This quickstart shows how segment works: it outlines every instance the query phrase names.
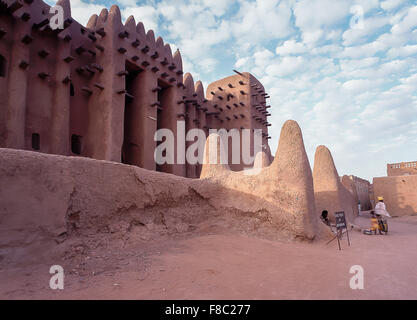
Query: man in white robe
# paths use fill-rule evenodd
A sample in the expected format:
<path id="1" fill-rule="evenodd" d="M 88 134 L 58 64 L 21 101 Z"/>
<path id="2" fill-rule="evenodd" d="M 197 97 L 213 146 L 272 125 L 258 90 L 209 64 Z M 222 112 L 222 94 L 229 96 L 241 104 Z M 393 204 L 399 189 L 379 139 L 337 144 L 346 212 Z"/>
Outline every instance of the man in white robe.
<path id="1" fill-rule="evenodd" d="M 375 210 L 374 210 L 377 215 L 379 215 L 387 217 L 391 217 L 387 210 L 384 202 L 384 198 L 382 197 L 378 197 L 378 202 L 375 206 Z"/>

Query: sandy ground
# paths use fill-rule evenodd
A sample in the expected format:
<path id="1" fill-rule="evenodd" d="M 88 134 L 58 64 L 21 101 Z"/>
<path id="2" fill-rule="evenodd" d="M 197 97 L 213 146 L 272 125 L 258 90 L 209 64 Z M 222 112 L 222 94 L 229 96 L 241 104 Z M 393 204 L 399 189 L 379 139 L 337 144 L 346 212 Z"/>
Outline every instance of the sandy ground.
<path id="1" fill-rule="evenodd" d="M 357 231 L 350 232 L 351 245 L 349 248 L 345 238 L 342 242 L 342 251 L 338 250 L 336 241 L 327 246 L 324 242 L 309 243 L 279 242 L 233 234 L 194 235 L 186 238 L 156 241 L 142 246 L 110 253 L 91 252 L 79 255 L 67 253 L 66 260 L 60 262 L 65 270 L 65 290 L 50 290 L 49 284 L 51 264 L 12 268 L 1 268 L 0 273 L 0 299 L 7 299 L 401 299 L 417 299 L 417 274 L 415 264 L 417 260 L 417 216 L 390 219 L 390 233 L 386 235 L 364 235 Z M 349 272 L 352 265 L 361 265 L 364 270 L 364 290 L 352 290 L 348 284 L 352 276 Z M 355 220 L 356 225 L 368 226 L 370 220 L 360 216 Z M 82 247 L 73 246 L 75 251 L 83 251 Z"/>

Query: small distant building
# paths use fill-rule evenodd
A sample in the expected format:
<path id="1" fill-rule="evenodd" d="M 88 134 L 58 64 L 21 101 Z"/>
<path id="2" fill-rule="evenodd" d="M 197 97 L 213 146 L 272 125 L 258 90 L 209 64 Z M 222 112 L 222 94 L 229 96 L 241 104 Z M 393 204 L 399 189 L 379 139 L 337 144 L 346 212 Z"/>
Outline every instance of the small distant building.
<path id="1" fill-rule="evenodd" d="M 377 177 L 373 179 L 373 194 L 374 202 L 376 203 L 378 197 L 382 196 L 387 207 L 388 212 L 393 216 L 408 215 L 417 213 L 417 161 L 405 162 L 389 164 L 387 166 L 387 177 Z"/>
<path id="2" fill-rule="evenodd" d="M 417 161 L 413 161 L 411 162 L 404 162 L 391 164 L 387 164 L 387 176 L 391 176 L 414 175 L 417 174 Z"/>

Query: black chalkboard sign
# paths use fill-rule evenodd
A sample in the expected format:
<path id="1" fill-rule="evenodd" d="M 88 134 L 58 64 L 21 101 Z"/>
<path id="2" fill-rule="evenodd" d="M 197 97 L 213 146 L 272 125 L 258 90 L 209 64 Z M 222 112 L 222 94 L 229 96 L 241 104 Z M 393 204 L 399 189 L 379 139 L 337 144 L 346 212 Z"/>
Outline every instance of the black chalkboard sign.
<path id="1" fill-rule="evenodd" d="M 338 230 L 347 229 L 347 225 L 345 215 L 346 214 L 342 211 L 343 212 L 335 212 L 335 216 L 336 228 Z"/>
<path id="2" fill-rule="evenodd" d="M 342 239 L 343 234 L 346 233 L 348 244 L 350 247 L 350 242 L 347 225 L 345 214 L 345 212 L 341 211 L 343 212 L 336 212 L 334 213 L 337 232 L 336 230 L 335 235 L 336 236 L 326 243 L 328 244 L 331 242 L 336 239 L 338 240 L 338 244 L 339 250 L 341 250 L 340 241 L 340 239 Z M 345 230 L 345 231 L 342 230 L 346 229 Z"/>

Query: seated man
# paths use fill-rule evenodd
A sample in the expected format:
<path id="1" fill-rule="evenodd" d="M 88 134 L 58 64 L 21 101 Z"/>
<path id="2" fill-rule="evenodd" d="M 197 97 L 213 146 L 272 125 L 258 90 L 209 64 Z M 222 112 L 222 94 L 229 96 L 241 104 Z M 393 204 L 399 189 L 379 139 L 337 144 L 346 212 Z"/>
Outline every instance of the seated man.
<path id="1" fill-rule="evenodd" d="M 330 222 L 328 218 L 328 212 L 329 211 L 326 210 L 322 211 L 322 213 L 320 217 L 323 223 L 327 224 L 326 225 L 330 226 Z"/>

